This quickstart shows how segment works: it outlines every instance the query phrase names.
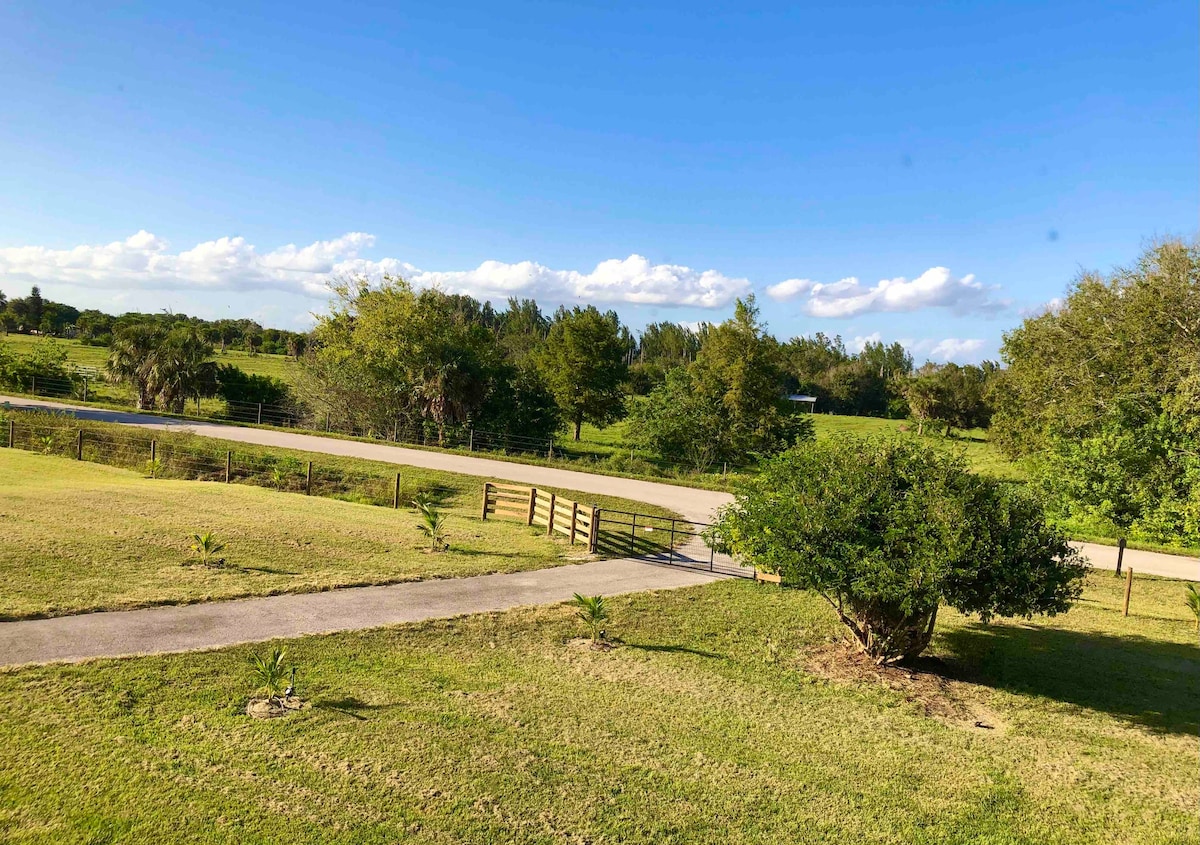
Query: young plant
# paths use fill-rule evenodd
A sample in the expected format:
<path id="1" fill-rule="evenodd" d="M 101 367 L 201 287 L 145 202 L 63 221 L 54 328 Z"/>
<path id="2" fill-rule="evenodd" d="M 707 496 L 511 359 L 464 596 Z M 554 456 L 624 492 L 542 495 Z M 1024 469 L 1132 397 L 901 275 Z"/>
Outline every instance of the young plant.
<path id="1" fill-rule="evenodd" d="M 1187 605 L 1196 617 L 1197 633 L 1200 634 L 1200 590 L 1198 590 L 1196 584 L 1189 583 L 1186 587 L 1185 600 Z"/>
<path id="2" fill-rule="evenodd" d="M 145 467 L 147 476 L 152 479 L 155 479 L 163 466 L 162 461 L 158 459 L 150 459 L 146 461 Z"/>
<path id="3" fill-rule="evenodd" d="M 606 601 L 602 595 L 592 596 L 584 596 L 575 592 L 572 602 L 577 611 L 577 617 L 587 626 L 593 643 L 599 643 L 601 637 L 603 624 L 610 618 Z"/>
<path id="4" fill-rule="evenodd" d="M 225 543 L 219 540 L 212 531 L 202 532 L 196 532 L 191 535 L 192 541 L 190 548 L 204 566 L 212 566 L 219 567 L 224 565 L 224 558 L 215 558 L 225 547 Z"/>
<path id="5" fill-rule="evenodd" d="M 49 434 L 41 437 L 39 439 L 42 454 L 48 455 L 54 453 L 56 446 L 56 440 L 53 434 Z"/>
<path id="6" fill-rule="evenodd" d="M 445 526 L 445 517 L 430 500 L 419 495 L 412 503 L 421 520 L 417 527 L 429 540 L 431 552 L 438 552 L 449 548 Z"/>
<path id="7" fill-rule="evenodd" d="M 256 654 L 251 656 L 249 660 L 253 677 L 258 685 L 254 692 L 264 694 L 269 703 L 278 702 L 285 688 L 285 679 L 288 673 L 284 665 L 286 651 L 277 647 L 267 656 Z"/>
<path id="8" fill-rule="evenodd" d="M 277 491 L 282 491 L 288 486 L 290 473 L 283 466 L 275 465 L 271 471 L 271 482 Z"/>

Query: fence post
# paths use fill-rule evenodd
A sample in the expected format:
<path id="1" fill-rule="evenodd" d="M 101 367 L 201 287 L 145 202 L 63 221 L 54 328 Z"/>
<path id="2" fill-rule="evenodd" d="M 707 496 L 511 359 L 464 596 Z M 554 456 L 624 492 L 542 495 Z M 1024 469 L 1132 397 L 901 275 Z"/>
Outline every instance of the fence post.
<path id="1" fill-rule="evenodd" d="M 1125 588 L 1124 601 L 1123 616 L 1127 617 L 1129 614 L 1129 608 L 1133 577 L 1133 570 L 1132 567 L 1127 570 L 1126 586 Z"/>
<path id="2" fill-rule="evenodd" d="M 397 419 L 393 426 L 393 433 L 392 442 L 398 442 L 399 428 L 399 424 Z"/>
<path id="3" fill-rule="evenodd" d="M 575 545 L 576 538 L 578 511 L 578 502 L 572 502 L 572 507 L 570 529 L 569 541 L 571 545 Z"/>
<path id="4" fill-rule="evenodd" d="M 76 460 L 82 460 L 83 442 L 83 430 L 79 429 L 77 433 L 76 454 Z"/>
<path id="5" fill-rule="evenodd" d="M 225 465 L 225 482 L 226 484 L 230 483 L 231 475 L 232 452 L 227 450 Z"/>
<path id="6" fill-rule="evenodd" d="M 85 377 L 83 380 L 83 401 L 88 401 L 88 379 Z"/>
<path id="7" fill-rule="evenodd" d="M 553 459 L 554 455 L 553 448 L 553 440 L 549 441 L 548 456 L 549 459 Z"/>
<path id="8" fill-rule="evenodd" d="M 31 387 L 30 391 L 32 394 L 36 394 L 36 375 L 31 375 Z"/>
<path id="9" fill-rule="evenodd" d="M 676 521 L 673 517 L 671 520 L 671 528 L 669 546 L 669 551 L 668 564 L 673 564 L 673 558 L 675 534 L 675 529 Z"/>
<path id="10" fill-rule="evenodd" d="M 151 439 L 151 455 L 150 459 L 152 463 L 157 460 L 157 443 L 156 439 Z"/>
<path id="11" fill-rule="evenodd" d="M 547 536 L 551 536 L 554 531 L 556 499 L 556 494 L 552 492 L 550 495 L 548 517 L 547 532 Z"/>
<path id="12" fill-rule="evenodd" d="M 490 482 L 485 482 L 483 492 L 483 497 L 481 515 L 481 520 L 486 521 L 488 510 L 488 499 L 491 486 Z"/>
<path id="13" fill-rule="evenodd" d="M 9 448 L 13 448 L 15 444 L 15 428 L 14 421 L 10 419 L 8 422 L 8 442 L 7 444 Z"/>
<path id="14" fill-rule="evenodd" d="M 630 556 L 634 555 L 636 550 L 636 522 L 637 514 L 633 512 L 631 522 L 630 549 Z"/>
<path id="15" fill-rule="evenodd" d="M 468 445 L 469 451 L 473 451 L 473 437 L 474 433 L 473 428 L 469 430 L 469 438 Z"/>
<path id="16" fill-rule="evenodd" d="M 257 424 L 261 425 L 262 421 L 262 404 L 260 401 L 257 405 Z"/>
<path id="17" fill-rule="evenodd" d="M 537 494 L 537 488 L 531 487 L 530 489 L 528 511 L 527 518 L 527 525 L 532 526 L 535 511 Z"/>
<path id="18" fill-rule="evenodd" d="M 393 509 L 398 509 L 399 507 L 401 487 L 401 474 L 397 471 L 395 478 L 393 501 Z"/>
<path id="19" fill-rule="evenodd" d="M 600 515 L 600 509 L 593 505 L 592 508 L 592 517 L 589 535 L 589 546 L 588 550 L 590 554 L 596 554 L 598 547 L 598 539 Z"/>
<path id="20" fill-rule="evenodd" d="M 305 489 L 306 495 L 311 495 L 312 471 L 313 467 L 313 463 L 311 460 L 307 462 L 306 480 Z"/>
<path id="21" fill-rule="evenodd" d="M 1123 558 L 1126 546 L 1126 537 L 1120 537 L 1118 544 L 1118 553 L 1116 567 L 1116 575 L 1119 577 L 1122 571 Z"/>
<path id="22" fill-rule="evenodd" d="M 330 416 L 327 412 L 325 422 L 325 430 L 328 434 L 330 430 Z"/>

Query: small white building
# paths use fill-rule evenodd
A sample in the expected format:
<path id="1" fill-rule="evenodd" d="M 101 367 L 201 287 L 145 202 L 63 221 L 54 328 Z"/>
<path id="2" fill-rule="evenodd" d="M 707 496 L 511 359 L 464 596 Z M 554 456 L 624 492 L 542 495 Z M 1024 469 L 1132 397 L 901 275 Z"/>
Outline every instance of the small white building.
<path id="1" fill-rule="evenodd" d="M 802 394 L 791 394 L 786 398 L 790 401 L 797 404 L 806 403 L 810 405 L 810 413 L 815 412 L 815 404 L 818 399 L 814 396 Z"/>

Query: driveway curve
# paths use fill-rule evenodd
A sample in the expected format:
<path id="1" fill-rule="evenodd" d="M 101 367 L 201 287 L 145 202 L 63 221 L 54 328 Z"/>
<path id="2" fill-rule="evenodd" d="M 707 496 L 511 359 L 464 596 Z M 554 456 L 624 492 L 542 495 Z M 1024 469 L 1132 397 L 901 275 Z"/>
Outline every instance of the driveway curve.
<path id="1" fill-rule="evenodd" d="M 473 475 L 539 486 L 549 486 L 626 498 L 668 508 L 695 522 L 709 523 L 718 509 L 732 501 L 732 496 L 722 492 L 437 451 L 431 451 L 284 431 L 227 425 L 218 422 L 186 420 L 53 402 L 44 400 L 0 395 L 0 403 L 18 409 L 66 412 L 83 419 L 122 424 L 152 430 L 185 431 L 212 438 L 271 447 L 286 448 Z M 1140 574 L 1200 581 L 1200 558 L 1127 549 L 1122 564 Z M 1116 547 L 1087 543 L 1075 543 L 1097 568 L 1116 569 Z"/>

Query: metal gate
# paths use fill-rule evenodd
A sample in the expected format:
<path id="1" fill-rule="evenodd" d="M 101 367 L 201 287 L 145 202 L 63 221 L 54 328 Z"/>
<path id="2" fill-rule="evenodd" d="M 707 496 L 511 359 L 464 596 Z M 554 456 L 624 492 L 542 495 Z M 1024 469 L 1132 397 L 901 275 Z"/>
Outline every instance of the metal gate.
<path id="1" fill-rule="evenodd" d="M 680 519 L 601 508 L 599 512 L 596 534 L 597 551 L 607 554 L 643 559 L 648 561 L 735 577 L 754 578 L 754 569 L 740 566 L 730 555 L 714 547 L 720 544 L 712 538 L 711 525 Z"/>

